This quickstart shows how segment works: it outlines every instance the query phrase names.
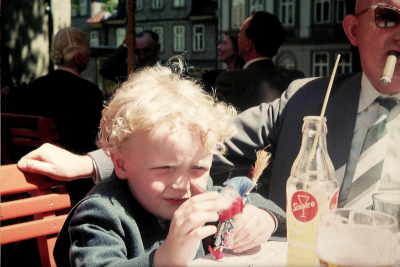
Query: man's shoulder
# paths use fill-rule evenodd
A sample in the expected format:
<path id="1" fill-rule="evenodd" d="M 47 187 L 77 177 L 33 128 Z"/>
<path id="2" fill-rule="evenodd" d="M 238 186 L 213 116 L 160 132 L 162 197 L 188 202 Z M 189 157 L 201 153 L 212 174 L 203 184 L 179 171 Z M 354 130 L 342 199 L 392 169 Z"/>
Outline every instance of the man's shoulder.
<path id="1" fill-rule="evenodd" d="M 285 97 L 290 98 L 295 95 L 299 98 L 307 99 L 311 97 L 316 98 L 319 96 L 324 98 L 330 81 L 330 77 L 313 77 L 307 78 L 299 79 L 292 81 L 285 92 Z M 359 93 L 361 86 L 361 79 L 362 73 L 351 73 L 347 74 L 341 74 L 335 76 L 331 90 L 330 97 L 337 95 L 341 96 L 344 94 L 349 94 L 351 95 Z"/>
<path id="2" fill-rule="evenodd" d="M 339 74 L 334 76 L 333 84 L 332 85 L 332 89 L 336 88 L 340 88 L 344 85 L 349 85 L 357 87 L 361 87 L 361 79 L 362 73 L 360 72 L 358 73 L 353 73 Z M 300 79 L 293 81 L 290 85 L 290 87 L 309 87 L 324 86 L 329 84 L 331 77 L 314 77 L 310 78 L 306 78 Z"/>

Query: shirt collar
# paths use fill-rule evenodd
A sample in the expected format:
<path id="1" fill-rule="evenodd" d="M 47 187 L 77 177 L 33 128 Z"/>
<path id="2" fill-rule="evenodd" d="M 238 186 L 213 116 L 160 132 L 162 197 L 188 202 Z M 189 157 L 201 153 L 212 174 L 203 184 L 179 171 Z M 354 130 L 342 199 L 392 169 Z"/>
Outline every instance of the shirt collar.
<path id="1" fill-rule="evenodd" d="M 400 92 L 393 95 L 388 95 L 380 93 L 379 91 L 375 89 L 370 81 L 365 74 L 364 72 L 362 75 L 361 86 L 361 90 L 359 104 L 357 113 L 358 112 L 359 113 L 366 109 L 374 102 L 376 98 L 381 97 L 385 98 L 389 97 L 393 97 L 398 99 L 399 101 L 400 99 Z"/>
<path id="2" fill-rule="evenodd" d="M 79 77 L 80 76 L 78 72 L 71 68 L 70 67 L 58 66 L 56 70 L 61 70 L 69 72 Z"/>
<path id="3" fill-rule="evenodd" d="M 245 69 L 251 64 L 257 61 L 268 59 L 271 59 L 268 57 L 260 57 L 258 58 L 256 58 L 248 61 L 248 63 L 247 61 L 243 67 L 243 69 Z"/>
<path id="4" fill-rule="evenodd" d="M 160 60 L 156 62 L 152 67 L 153 68 L 161 66 L 161 60 Z"/>

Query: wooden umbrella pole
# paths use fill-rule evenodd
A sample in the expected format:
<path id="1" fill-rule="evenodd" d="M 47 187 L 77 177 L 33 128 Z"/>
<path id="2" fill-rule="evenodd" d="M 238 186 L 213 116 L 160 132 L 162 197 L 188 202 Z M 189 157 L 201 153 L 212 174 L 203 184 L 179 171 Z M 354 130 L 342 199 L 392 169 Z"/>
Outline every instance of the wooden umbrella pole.
<path id="1" fill-rule="evenodd" d="M 126 38 L 127 50 L 128 54 L 127 63 L 127 68 L 128 77 L 135 69 L 135 48 L 136 44 L 135 23 L 135 0 L 128 0 L 127 17 L 127 21 L 128 21 Z"/>

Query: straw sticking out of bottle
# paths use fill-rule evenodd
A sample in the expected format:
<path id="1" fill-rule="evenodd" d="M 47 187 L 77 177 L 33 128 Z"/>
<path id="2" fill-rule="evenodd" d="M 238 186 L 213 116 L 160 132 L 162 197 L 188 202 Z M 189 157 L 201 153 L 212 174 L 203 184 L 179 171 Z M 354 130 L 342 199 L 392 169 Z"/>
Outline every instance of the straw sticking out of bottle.
<path id="1" fill-rule="evenodd" d="M 341 55 L 342 54 L 338 54 L 330 80 L 325 97 L 322 109 L 320 116 L 322 119 L 324 116 L 324 115 L 329 97 L 331 90 L 333 82 L 336 72 L 337 68 Z M 309 162 L 311 162 L 315 154 L 318 140 L 320 134 L 321 124 L 321 120 L 318 125 L 317 130 L 313 144 L 313 145 L 310 151 L 309 158 Z"/>

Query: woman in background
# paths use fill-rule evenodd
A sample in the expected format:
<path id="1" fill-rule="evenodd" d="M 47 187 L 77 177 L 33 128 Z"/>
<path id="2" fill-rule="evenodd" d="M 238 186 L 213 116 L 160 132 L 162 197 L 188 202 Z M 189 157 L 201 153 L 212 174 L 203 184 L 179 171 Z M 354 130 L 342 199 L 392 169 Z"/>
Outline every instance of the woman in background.
<path id="1" fill-rule="evenodd" d="M 239 69 L 243 67 L 244 63 L 243 59 L 238 56 L 238 32 L 228 31 L 230 32 L 225 32 L 225 36 L 217 48 L 218 50 L 218 61 L 226 63 L 227 67 L 225 70 L 214 70 L 205 72 L 202 78 L 205 88 L 206 92 L 212 92 L 215 87 L 216 78 L 221 72 L 225 71 L 229 71 L 235 69 Z"/>
<path id="2" fill-rule="evenodd" d="M 96 148 L 95 142 L 101 117 L 101 112 L 103 108 L 103 95 L 98 86 L 79 76 L 87 68 L 90 57 L 90 50 L 88 36 L 84 31 L 74 28 L 64 28 L 59 30 L 53 39 L 51 49 L 51 60 L 56 66 L 56 70 L 50 72 L 46 75 L 37 79 L 30 84 L 27 89 L 27 102 L 29 107 L 27 115 L 34 115 L 48 117 L 53 119 L 58 134 L 61 147 L 79 154 L 84 154 Z M 67 188 L 71 196 L 73 202 L 76 203 L 94 186 L 92 179 L 84 179 L 81 181 L 71 181 L 67 183 Z"/>

